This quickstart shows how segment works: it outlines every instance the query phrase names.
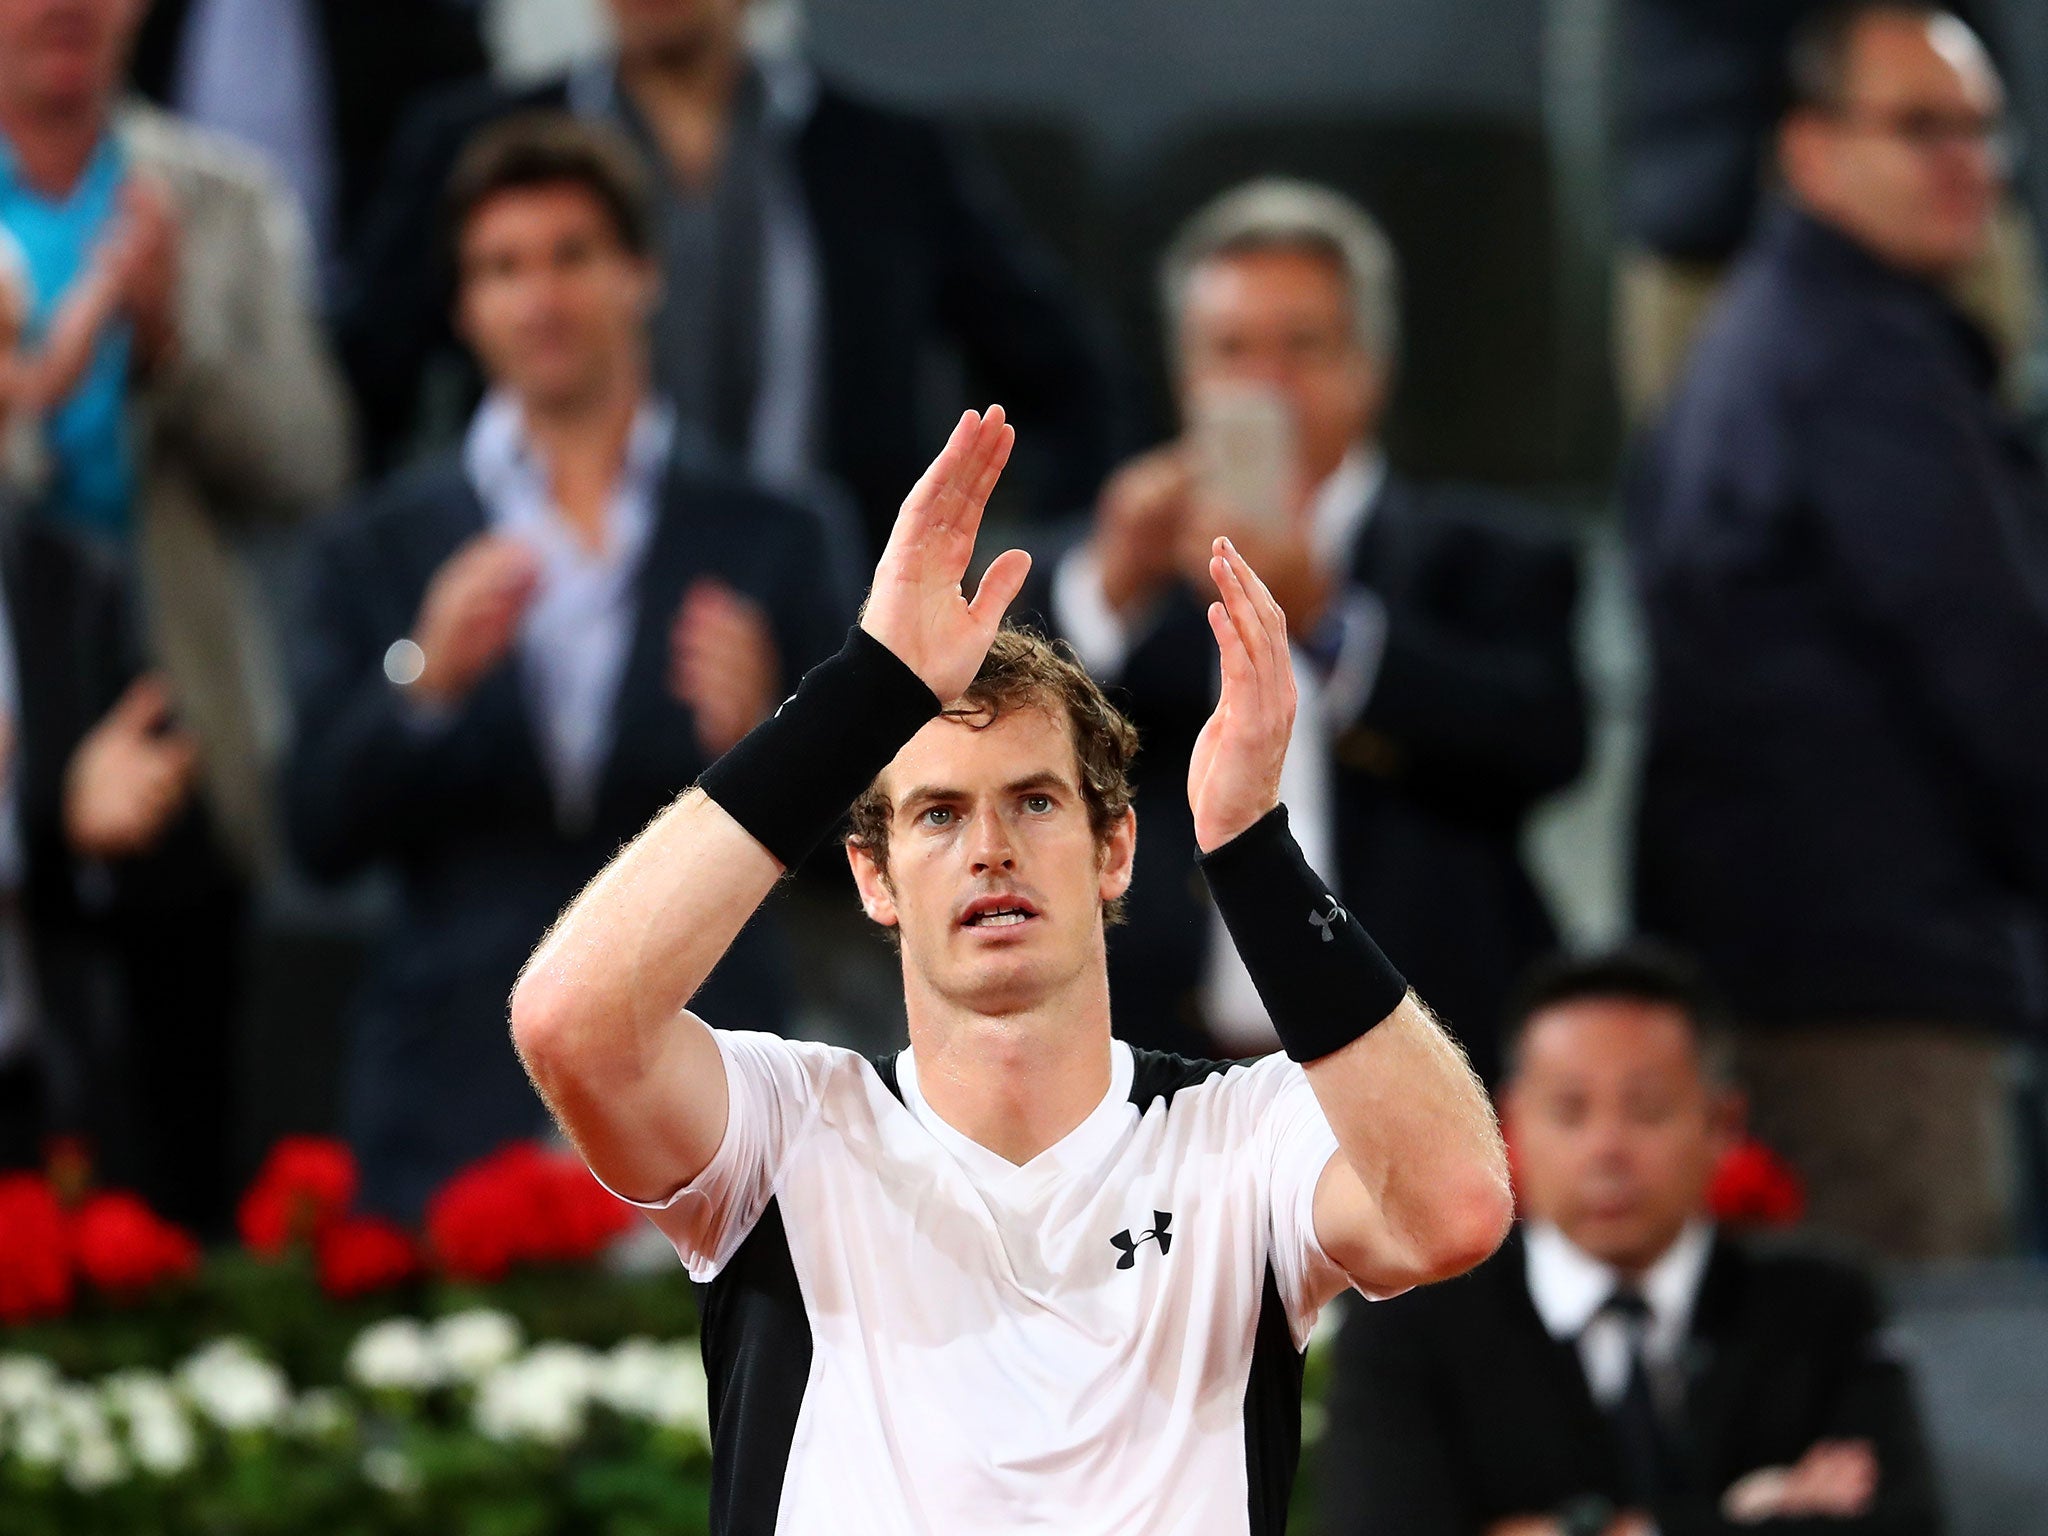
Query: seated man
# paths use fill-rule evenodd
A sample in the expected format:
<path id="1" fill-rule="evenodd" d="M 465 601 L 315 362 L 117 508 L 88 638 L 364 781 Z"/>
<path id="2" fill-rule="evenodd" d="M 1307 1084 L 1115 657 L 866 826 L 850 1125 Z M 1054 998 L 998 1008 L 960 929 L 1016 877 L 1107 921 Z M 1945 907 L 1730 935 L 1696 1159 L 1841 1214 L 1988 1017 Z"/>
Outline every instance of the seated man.
<path id="1" fill-rule="evenodd" d="M 1121 1018 L 1136 1039 L 1242 1051 L 1271 1045 L 1265 1017 L 1191 876 L 1192 844 L 1178 780 L 1214 699 L 1213 647 L 1203 615 L 1207 540 L 1227 530 L 1271 581 L 1288 617 L 1301 705 L 1286 794 L 1309 858 L 1416 981 L 1490 1078 L 1500 1010 L 1513 979 L 1555 942 L 1549 917 L 1519 858 L 1518 837 L 1530 806 L 1576 776 L 1586 733 L 1573 639 L 1575 551 L 1534 509 L 1464 489 L 1418 485 L 1391 471 L 1377 440 L 1396 370 L 1398 313 L 1395 255 L 1365 211 L 1323 188 L 1274 180 L 1231 191 L 1195 217 L 1168 253 L 1164 287 L 1186 435 L 1124 468 L 1104 491 L 1091 532 L 1034 600 L 1097 677 L 1122 689 L 1146 742 L 1138 795 L 1151 855 L 1111 954 Z"/>
<path id="2" fill-rule="evenodd" d="M 1186 784 L 1205 876 L 1288 1051 L 1255 1063 L 1199 1062 L 1136 1049 L 1114 1037 L 1104 923 L 1129 885 L 1137 839 L 1126 774 L 1136 735 L 1084 671 L 1036 635 L 998 628 L 1030 565 L 1015 549 L 990 563 L 971 603 L 961 585 L 1013 435 L 995 408 L 968 414 L 905 504 L 847 646 L 617 856 L 540 945 L 513 994 L 513 1030 L 534 1079 L 599 1177 L 647 1208 L 700 1284 L 713 1446 L 711 1530 L 875 1536 L 1119 1532 L 1247 1536 L 1284 1531 L 1300 1441 L 1301 1354 L 1319 1310 L 1349 1285 L 1382 1296 L 1458 1273 L 1493 1251 L 1512 1216 L 1505 1159 L 1489 1105 L 1457 1047 L 1301 856 L 1276 797 L 1296 703 L 1280 607 L 1227 539 L 1210 546 L 1223 692 Z M 847 851 L 867 914 L 898 937 L 909 1045 L 881 1057 L 708 1025 L 697 1012 L 706 975 L 779 880 L 837 827 L 852 804 Z"/>
<path id="3" fill-rule="evenodd" d="M 1843 1536 L 1924 1536 L 1939 1529 L 1932 1478 L 1905 1371 L 1885 1350 L 1879 1301 L 1862 1275 L 1822 1258 L 1757 1253 L 1710 1225 L 1705 1196 L 1719 1157 L 1740 1133 L 1741 1099 L 1728 1080 L 1728 1044 L 1685 964 L 1647 945 L 1602 958 L 1553 964 L 1530 982 L 1510 1046 L 1503 1102 L 1525 1222 L 1494 1259 L 1455 1284 L 1376 1308 L 1352 1309 L 1338 1338 L 1329 1435 L 1322 1448 L 1324 1529 L 1333 1536 L 1680 1536 L 1741 1531 L 1837 1531 Z"/>
<path id="4" fill-rule="evenodd" d="M 400 476 L 336 526 L 315 553 L 296 677 L 300 732 L 288 778 L 288 822 L 308 868 L 331 878 L 378 866 L 397 875 L 400 898 L 357 1015 L 344 1111 L 372 1206 L 408 1218 L 458 1165 L 546 1125 L 506 1038 L 506 999 L 522 961 L 559 910 L 633 831 L 769 711 L 804 667 L 829 652 L 854 608 L 850 531 L 725 474 L 650 390 L 644 323 L 659 294 L 646 199 L 631 153 L 602 130 L 557 116 L 511 120 L 487 133 L 458 167 L 450 213 L 461 264 L 460 322 L 493 384 L 462 452 Z M 784 1024 L 789 981 L 772 925 L 746 933 L 709 989 L 729 1017 L 769 1030 Z"/>
<path id="5" fill-rule="evenodd" d="M 1999 1252 L 2012 1239 L 2011 1045 L 2048 1025 L 2048 476 L 2024 426 L 1999 403 L 1992 350 L 1939 286 L 1983 249 L 2002 181 L 2003 91 L 1981 46 L 1958 18 L 1927 5 L 1866 1 L 1829 12 L 1799 36 L 1794 101 L 1777 138 L 1786 196 L 1761 226 L 1629 491 L 1629 540 L 1652 650 L 1652 698 L 1637 843 L 1637 925 L 1697 954 L 1739 1012 L 1743 1071 L 1759 1131 L 1806 1176 L 1815 1225 L 1899 1259 Z"/>

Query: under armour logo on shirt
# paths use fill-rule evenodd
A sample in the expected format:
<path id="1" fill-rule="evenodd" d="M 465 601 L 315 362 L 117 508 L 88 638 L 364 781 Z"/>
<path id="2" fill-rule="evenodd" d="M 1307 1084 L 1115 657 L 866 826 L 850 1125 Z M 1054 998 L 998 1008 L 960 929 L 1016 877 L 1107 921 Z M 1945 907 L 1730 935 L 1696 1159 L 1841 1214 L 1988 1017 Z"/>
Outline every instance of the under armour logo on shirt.
<path id="1" fill-rule="evenodd" d="M 1154 1211 L 1155 1227 L 1134 1238 L 1128 1228 L 1119 1232 L 1109 1239 L 1120 1255 L 1115 1268 L 1126 1271 L 1134 1266 L 1136 1249 L 1147 1241 L 1156 1241 L 1162 1256 L 1170 1251 L 1172 1236 L 1170 1230 L 1172 1213 Z"/>
<path id="2" fill-rule="evenodd" d="M 1333 930 L 1335 926 L 1347 920 L 1349 915 L 1338 903 L 1334 897 L 1327 897 L 1331 908 L 1328 914 L 1313 912 L 1308 916 L 1311 924 L 1319 929 L 1322 943 L 1332 942 L 1334 937 Z"/>

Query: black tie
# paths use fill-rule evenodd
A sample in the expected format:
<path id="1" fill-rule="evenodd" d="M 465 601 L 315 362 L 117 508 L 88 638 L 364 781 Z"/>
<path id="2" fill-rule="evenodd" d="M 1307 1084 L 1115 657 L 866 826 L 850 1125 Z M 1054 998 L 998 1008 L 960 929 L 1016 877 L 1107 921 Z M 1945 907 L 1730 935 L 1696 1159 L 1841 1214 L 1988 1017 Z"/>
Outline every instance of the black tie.
<path id="1" fill-rule="evenodd" d="M 1666 1444 L 1644 1355 L 1651 1311 L 1639 1292 L 1623 1286 L 1602 1305 L 1599 1313 L 1619 1320 L 1627 1333 L 1630 1368 L 1622 1397 L 1606 1411 L 1615 1436 L 1627 1499 L 1637 1508 L 1652 1508 L 1670 1492 Z"/>

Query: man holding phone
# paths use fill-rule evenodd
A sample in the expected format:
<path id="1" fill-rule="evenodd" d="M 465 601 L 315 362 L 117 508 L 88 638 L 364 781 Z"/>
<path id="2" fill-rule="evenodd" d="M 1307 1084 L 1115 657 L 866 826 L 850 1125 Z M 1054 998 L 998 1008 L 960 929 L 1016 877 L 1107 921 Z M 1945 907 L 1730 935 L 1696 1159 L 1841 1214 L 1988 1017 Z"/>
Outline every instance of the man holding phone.
<path id="1" fill-rule="evenodd" d="M 1340 194 L 1304 183 L 1265 179 L 1228 192 L 1192 218 L 1169 250 L 1161 280 L 1184 435 L 1125 466 L 1104 489 L 1087 538 L 1059 561 L 1040 605 L 1096 675 L 1122 687 L 1148 744 L 1138 791 L 1155 877 L 1133 886 L 1129 927 L 1111 945 L 1119 1017 L 1160 1043 L 1263 1049 L 1270 1026 L 1195 884 L 1175 873 L 1192 861 L 1192 833 L 1171 795 L 1215 695 L 1199 578 L 1211 538 L 1226 532 L 1262 574 L 1287 614 L 1300 699 L 1284 790 L 1307 855 L 1424 987 L 1490 1076 L 1499 1011 L 1512 978 L 1553 940 L 1551 925 L 1516 851 L 1528 807 L 1575 777 L 1584 754 L 1584 716 L 1571 639 L 1577 568 L 1571 548 L 1532 512 L 1471 491 L 1415 486 L 1389 471 L 1379 440 L 1399 353 L 1398 276 L 1392 248 L 1372 217 Z"/>

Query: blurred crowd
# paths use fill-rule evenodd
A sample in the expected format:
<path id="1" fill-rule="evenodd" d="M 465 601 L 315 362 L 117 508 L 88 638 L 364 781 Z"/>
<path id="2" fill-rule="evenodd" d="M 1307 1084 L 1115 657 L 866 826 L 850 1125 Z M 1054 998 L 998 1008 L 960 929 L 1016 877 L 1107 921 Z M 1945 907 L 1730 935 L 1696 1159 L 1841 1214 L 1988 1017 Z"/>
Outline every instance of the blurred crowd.
<path id="1" fill-rule="evenodd" d="M 282 881 L 375 885 L 378 928 L 353 997 L 333 1113 L 361 1157 L 369 1205 L 406 1219 L 454 1168 L 547 1124 L 507 1038 L 506 995 L 548 922 L 619 846 L 839 645 L 894 512 L 967 393 L 1004 403 L 1027 451 L 997 510 L 1040 557 L 1021 607 L 1109 684 L 1140 729 L 1141 869 L 1109 951 L 1119 1034 L 1193 1055 L 1262 1053 L 1272 1032 L 1194 873 L 1184 768 L 1218 687 L 1202 575 L 1209 538 L 1228 529 L 1287 609 L 1301 704 L 1282 791 L 1303 846 L 1501 1091 L 1527 1218 L 1510 1247 L 1465 1282 L 1372 1310 L 1346 1332 L 1347 1531 L 1669 1533 L 1814 1514 L 1871 1532 L 1933 1529 L 1925 1453 L 1868 1284 L 1839 1263 L 1751 1254 L 1703 1218 L 1714 1155 L 1748 1122 L 1798 1170 L 1814 1232 L 1887 1259 L 1999 1255 L 2041 1230 L 2041 1101 L 2024 1090 L 2048 1025 L 2048 479 L 2020 392 L 2040 288 L 2028 223 L 2007 184 L 2016 132 L 1986 31 L 1946 6 L 1626 0 L 1614 343 L 1628 442 L 1615 484 L 1650 655 L 1647 749 L 1635 814 L 1634 923 L 1665 946 L 1569 963 L 1523 854 L 1531 813 L 1587 764 L 1579 528 L 1528 497 L 1404 470 L 1383 430 L 1405 379 L 1403 257 L 1371 210 L 1333 185 L 1259 174 L 1195 205 L 1155 259 L 1162 358 L 1133 357 L 971 135 L 850 88 L 795 49 L 751 40 L 745 0 L 609 0 L 615 47 L 552 79 L 494 81 L 471 5 L 443 0 L 0 0 L 0 1164 L 79 1158 L 205 1232 L 225 1223 L 247 1022 L 251 914 Z M 843 869 L 820 859 L 746 932 L 695 1004 L 711 1022 L 893 1044 L 893 955 L 862 923 Z"/>

